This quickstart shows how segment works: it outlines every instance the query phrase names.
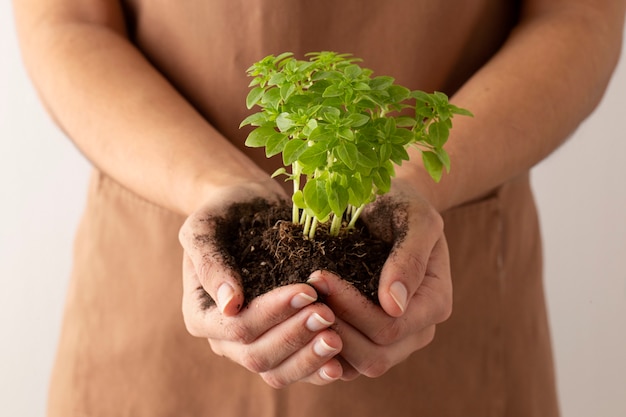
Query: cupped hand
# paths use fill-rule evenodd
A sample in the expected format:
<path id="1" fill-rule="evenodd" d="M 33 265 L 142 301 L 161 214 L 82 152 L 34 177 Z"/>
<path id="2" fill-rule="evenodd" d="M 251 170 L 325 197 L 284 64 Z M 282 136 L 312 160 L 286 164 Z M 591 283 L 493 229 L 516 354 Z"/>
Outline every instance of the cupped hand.
<path id="1" fill-rule="evenodd" d="M 452 287 L 448 249 L 443 230 L 442 218 L 432 206 L 414 190 L 398 181 L 390 193 L 379 199 L 368 208 L 363 217 L 371 231 L 383 239 L 394 243 L 392 251 L 381 272 L 378 294 L 380 306 L 376 306 L 365 298 L 350 284 L 327 272 L 317 270 L 309 281 L 320 294 L 324 294 L 326 304 L 331 307 L 337 318 L 334 328 L 341 337 L 344 346 L 341 354 L 344 370 L 343 379 L 351 379 L 360 375 L 378 377 L 433 340 L 436 325 L 444 321 L 450 316 L 452 308 Z"/>
<path id="2" fill-rule="evenodd" d="M 335 322 L 335 315 L 328 306 L 316 302 L 317 294 L 311 286 L 304 284 L 296 284 L 278 288 L 251 301 L 244 306 L 244 297 L 238 273 L 228 264 L 223 249 L 216 244 L 216 226 L 233 204 L 245 202 L 260 198 L 272 204 L 278 204 L 285 198 L 281 188 L 268 183 L 252 183 L 222 190 L 188 218 L 179 232 L 179 238 L 184 250 L 183 275 L 183 315 L 187 329 L 194 336 L 206 338 L 215 353 L 230 359 L 251 371 L 259 374 L 271 387 L 280 388 L 299 381 L 322 385 L 338 379 L 342 374 L 342 368 L 335 356 L 342 350 L 342 342 L 337 333 L 329 328 Z"/>

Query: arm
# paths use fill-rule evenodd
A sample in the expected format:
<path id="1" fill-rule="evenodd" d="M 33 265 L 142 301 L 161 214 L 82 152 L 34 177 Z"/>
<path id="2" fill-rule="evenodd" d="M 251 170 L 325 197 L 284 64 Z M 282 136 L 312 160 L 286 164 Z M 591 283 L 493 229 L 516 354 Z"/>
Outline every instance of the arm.
<path id="1" fill-rule="evenodd" d="M 599 102 L 617 62 L 621 46 L 624 15 L 626 4 L 623 0 L 527 0 L 525 4 L 521 21 L 501 50 L 452 97 L 453 103 L 473 111 L 475 118 L 457 117 L 447 149 L 452 157 L 452 172 L 435 185 L 422 167 L 420 155 L 414 153 L 410 162 L 397 169 L 390 196 L 409 207 L 401 217 L 408 228 L 406 237 L 394 250 L 381 275 L 379 293 L 382 309 L 352 300 L 359 295 L 349 293 L 342 282 L 326 273 L 313 275 L 312 282 L 319 292 L 326 293 L 328 302 L 338 314 L 344 346 L 341 355 L 344 360 L 344 378 L 352 378 L 360 374 L 374 377 L 380 375 L 432 340 L 435 325 L 448 318 L 452 307 L 452 288 L 443 225 L 439 212 L 485 195 L 503 183 L 524 173 L 558 147 Z M 373 225 L 382 221 L 374 206 L 369 213 Z"/>
<path id="2" fill-rule="evenodd" d="M 183 272 L 184 289 L 183 310 L 187 327 L 192 334 L 208 339 L 214 351 L 261 375 L 269 384 L 278 387 L 300 380 L 322 385 L 341 375 L 341 368 L 334 356 L 341 348 L 341 339 L 328 328 L 335 317 L 327 306 L 314 304 L 317 294 L 307 285 L 291 286 L 268 294 L 259 301 L 267 315 L 254 314 L 250 311 L 238 313 L 243 297 L 237 276 L 226 268 L 209 240 L 205 239 L 213 231 L 203 229 L 207 219 L 223 214 L 229 204 L 258 196 L 273 201 L 284 198 L 282 188 L 248 158 L 237 150 L 206 121 L 192 107 L 126 38 L 124 16 L 119 2 L 114 0 L 90 0 L 79 2 L 68 0 L 14 0 L 14 6 L 25 63 L 46 107 L 59 125 L 93 164 L 125 186 L 154 203 L 189 217 L 180 234 L 185 253 Z M 218 308 L 203 308 L 199 290 L 206 290 L 218 303 Z"/>
<path id="3" fill-rule="evenodd" d="M 58 124 L 92 163 L 125 186 L 155 203 L 185 215 L 191 214 L 215 189 L 236 183 L 255 182 L 268 176 L 246 157 L 239 152 L 206 121 L 195 110 L 143 56 L 126 38 L 123 14 L 119 2 L 104 0 L 81 2 L 80 8 L 74 2 L 63 0 L 15 0 L 14 5 L 23 54 L 26 65 L 45 105 Z"/>
<path id="4" fill-rule="evenodd" d="M 457 117 L 449 144 L 453 170 L 437 185 L 424 179 L 423 168 L 417 164 L 407 164 L 398 171 L 398 177 L 410 181 L 441 211 L 481 196 L 510 179 L 527 171 L 557 148 L 594 109 L 602 97 L 620 55 L 626 1 L 621 0 L 528 0 L 523 7 L 521 21 L 499 53 L 460 89 L 452 99 L 456 105 L 470 109 L 475 115 L 474 119 Z"/>

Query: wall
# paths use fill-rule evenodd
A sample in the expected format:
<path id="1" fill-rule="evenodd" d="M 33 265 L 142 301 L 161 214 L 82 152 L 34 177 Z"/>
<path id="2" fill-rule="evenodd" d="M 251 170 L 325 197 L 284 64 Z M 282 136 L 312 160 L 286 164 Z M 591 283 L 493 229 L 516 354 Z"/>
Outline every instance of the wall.
<path id="1" fill-rule="evenodd" d="M 626 150 L 626 136 L 623 125 L 626 114 L 626 62 L 622 62 L 611 85 L 609 93 L 596 113 L 582 126 L 569 143 L 535 169 L 533 177 L 544 230 L 546 261 L 546 283 L 558 370 L 559 388 L 564 416 L 575 417 L 600 416 L 613 417 L 626 416 L 626 358 L 626 165 L 623 161 Z M 47 384 L 56 344 L 70 263 L 72 238 L 83 203 L 88 165 L 46 116 L 26 76 L 19 58 L 9 2 L 0 5 L 0 120 L 0 303 L 0 416 L 44 416 Z"/>

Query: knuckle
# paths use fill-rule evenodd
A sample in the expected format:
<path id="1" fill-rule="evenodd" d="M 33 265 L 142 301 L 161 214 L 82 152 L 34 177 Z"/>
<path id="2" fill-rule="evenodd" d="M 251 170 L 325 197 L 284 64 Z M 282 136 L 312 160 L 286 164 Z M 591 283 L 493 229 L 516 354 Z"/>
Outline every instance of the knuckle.
<path id="1" fill-rule="evenodd" d="M 227 357 L 225 353 L 221 347 L 221 344 L 217 341 L 209 338 L 207 340 L 211 349 L 213 353 L 219 356 L 226 357 Z"/>
<path id="2" fill-rule="evenodd" d="M 417 340 L 416 344 L 414 347 L 414 351 L 419 350 L 427 346 L 432 343 L 435 337 L 435 331 L 436 327 L 433 325 L 421 332 L 420 336 Z"/>
<path id="3" fill-rule="evenodd" d="M 370 359 L 362 365 L 362 369 L 359 369 L 359 372 L 363 375 L 369 378 L 377 378 L 385 374 L 392 367 L 392 363 L 390 362 L 389 358 L 384 355 L 379 355 Z"/>
<path id="4" fill-rule="evenodd" d="M 195 337 L 203 337 L 202 331 L 201 330 L 199 325 L 198 327 L 197 321 L 192 317 L 188 315 L 184 314 L 184 322 L 186 329 L 188 333 Z"/>
<path id="5" fill-rule="evenodd" d="M 185 298 L 183 299 L 182 308 L 183 322 L 188 333 L 195 337 L 205 337 L 205 330 L 202 324 L 202 313 L 198 311 L 194 304 L 190 302 Z"/>
<path id="6" fill-rule="evenodd" d="M 260 374 L 266 384 L 275 389 L 282 389 L 288 386 L 289 384 L 285 379 L 276 374 L 272 372 L 268 372 Z"/>
<path id="7" fill-rule="evenodd" d="M 254 340 L 254 337 L 247 327 L 241 323 L 235 322 L 234 321 L 223 327 L 226 334 L 226 338 L 228 340 L 246 345 L 250 343 Z"/>
<path id="8" fill-rule="evenodd" d="M 287 352 L 294 352 L 299 349 L 302 345 L 302 341 L 298 338 L 289 336 L 290 335 L 282 335 L 280 341 L 281 350 Z"/>
<path id="9" fill-rule="evenodd" d="M 451 317 L 453 309 L 453 307 L 452 302 L 445 302 L 447 303 L 443 304 L 437 322 L 437 324 L 441 323 L 447 320 Z"/>
<path id="10" fill-rule="evenodd" d="M 421 256 L 415 253 L 411 253 L 408 258 L 409 266 L 408 270 L 413 271 L 414 274 L 421 279 L 425 274 L 427 270 L 427 260 Z"/>
<path id="11" fill-rule="evenodd" d="M 196 268 L 198 276 L 202 282 L 206 281 L 206 278 L 213 275 L 218 264 L 211 254 L 203 254 L 202 261 L 203 262 L 199 262 Z"/>
<path id="12" fill-rule="evenodd" d="M 378 331 L 371 339 L 375 344 L 385 346 L 396 342 L 402 337 L 403 333 L 401 324 L 401 320 L 390 320 L 387 324 Z"/>
<path id="13" fill-rule="evenodd" d="M 435 309 L 433 313 L 431 324 L 438 324 L 443 322 L 449 319 L 452 314 L 453 308 L 453 302 L 451 294 L 443 294 L 439 293 L 439 299 Z"/>
<path id="14" fill-rule="evenodd" d="M 253 351 L 247 350 L 249 351 L 245 352 L 240 361 L 241 365 L 250 371 L 258 374 L 266 372 L 270 369 L 270 367 L 267 360 L 261 357 Z"/>

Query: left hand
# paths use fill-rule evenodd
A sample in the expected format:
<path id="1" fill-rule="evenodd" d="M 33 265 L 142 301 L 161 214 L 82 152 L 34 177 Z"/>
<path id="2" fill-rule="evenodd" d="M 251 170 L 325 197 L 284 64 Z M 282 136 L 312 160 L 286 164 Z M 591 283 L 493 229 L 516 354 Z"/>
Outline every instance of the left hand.
<path id="1" fill-rule="evenodd" d="M 452 287 L 448 249 L 443 230 L 443 219 L 430 203 L 411 188 L 397 182 L 390 193 L 373 203 L 363 215 L 371 231 L 383 239 L 393 242 L 393 249 L 381 272 L 378 294 L 380 307 L 365 299 L 352 285 L 325 271 L 318 271 L 311 275 L 310 282 L 318 292 L 325 295 L 327 304 L 337 316 L 335 329 L 342 339 L 343 343 L 341 358 L 344 369 L 343 379 L 353 379 L 362 374 L 369 377 L 379 377 L 413 353 L 429 344 L 434 338 L 435 326 L 448 318 L 452 310 Z"/>

